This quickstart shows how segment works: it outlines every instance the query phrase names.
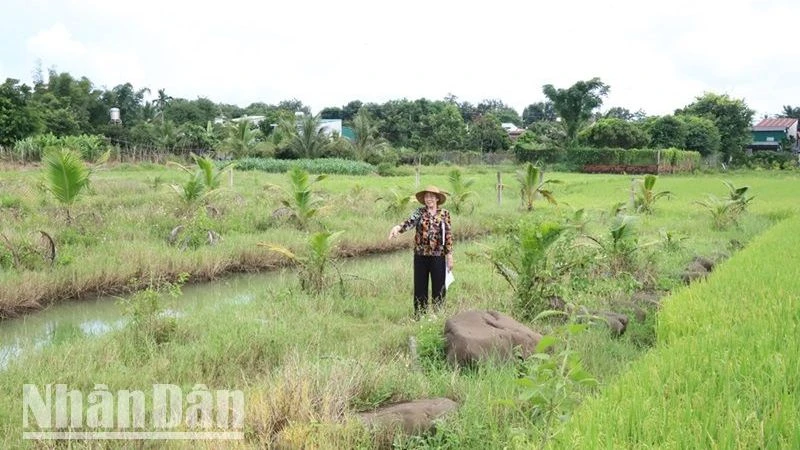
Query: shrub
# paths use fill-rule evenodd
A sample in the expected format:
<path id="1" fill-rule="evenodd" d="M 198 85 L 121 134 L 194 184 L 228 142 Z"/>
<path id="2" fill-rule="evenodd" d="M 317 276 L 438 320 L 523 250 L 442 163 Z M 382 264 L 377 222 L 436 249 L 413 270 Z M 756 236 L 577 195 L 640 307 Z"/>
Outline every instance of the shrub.
<path id="1" fill-rule="evenodd" d="M 295 167 L 314 174 L 368 175 L 377 171 L 376 167 L 370 164 L 364 162 L 347 160 L 335 158 L 317 159 L 303 159 L 289 160 L 257 158 L 244 158 L 237 161 L 236 169 L 241 170 L 258 170 L 270 173 L 284 173 Z"/>

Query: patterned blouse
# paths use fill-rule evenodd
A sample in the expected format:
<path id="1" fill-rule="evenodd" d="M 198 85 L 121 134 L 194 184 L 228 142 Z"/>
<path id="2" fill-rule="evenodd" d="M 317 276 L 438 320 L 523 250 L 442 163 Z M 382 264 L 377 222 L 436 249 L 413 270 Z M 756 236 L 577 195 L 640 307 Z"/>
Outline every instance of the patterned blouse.
<path id="1" fill-rule="evenodd" d="M 432 215 L 428 212 L 427 207 L 423 206 L 414 211 L 411 216 L 400 225 L 400 233 L 404 232 L 412 227 L 416 227 L 414 255 L 437 256 L 441 256 L 451 254 L 453 241 L 451 226 L 451 217 L 449 212 L 445 209 L 439 208 L 436 214 Z M 442 224 L 444 224 L 444 239 L 442 239 Z"/>

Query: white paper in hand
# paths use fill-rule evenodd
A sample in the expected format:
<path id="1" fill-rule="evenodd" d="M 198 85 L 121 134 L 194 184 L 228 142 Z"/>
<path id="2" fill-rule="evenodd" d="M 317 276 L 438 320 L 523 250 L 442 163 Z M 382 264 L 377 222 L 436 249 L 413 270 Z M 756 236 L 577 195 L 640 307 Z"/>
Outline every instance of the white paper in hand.
<path id="1" fill-rule="evenodd" d="M 445 284 L 445 289 L 449 289 L 450 284 L 451 285 L 454 280 L 454 276 L 452 271 L 447 269 L 446 273 Z"/>

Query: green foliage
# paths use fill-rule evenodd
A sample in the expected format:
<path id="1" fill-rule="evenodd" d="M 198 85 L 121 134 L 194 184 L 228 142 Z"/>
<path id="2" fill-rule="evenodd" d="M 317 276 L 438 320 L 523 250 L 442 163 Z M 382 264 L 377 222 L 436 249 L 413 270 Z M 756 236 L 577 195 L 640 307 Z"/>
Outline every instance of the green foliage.
<path id="1" fill-rule="evenodd" d="M 536 352 L 524 365 L 524 376 L 517 380 L 520 390 L 517 401 L 530 408 L 534 421 L 541 423 L 543 428 L 539 448 L 544 448 L 557 431 L 553 429 L 568 421 L 572 413 L 586 395 L 586 391 L 597 387 L 599 383 L 584 367 L 579 353 L 573 349 L 573 342 L 576 336 L 586 331 L 588 324 L 573 321 L 556 329 L 554 334 L 543 336 L 537 345 Z M 564 346 L 555 349 L 561 335 Z"/>
<path id="2" fill-rule="evenodd" d="M 516 293 L 515 312 L 521 317 L 529 319 L 550 308 L 550 298 L 556 294 L 556 282 L 562 274 L 563 265 L 550 259 L 549 250 L 565 230 L 564 226 L 551 222 L 536 223 L 524 221 L 518 225 L 517 229 L 509 233 L 506 242 L 493 249 L 487 256 L 497 272 L 505 279 Z"/>
<path id="3" fill-rule="evenodd" d="M 705 118 L 713 121 L 720 134 L 720 148 L 723 154 L 732 158 L 741 158 L 744 153 L 744 148 L 751 140 L 750 129 L 754 112 L 742 99 L 733 99 L 726 94 L 722 95 L 708 92 L 701 96 L 696 97 L 695 101 L 681 110 L 675 111 L 678 115 L 683 114 L 692 115 Z"/>
<path id="4" fill-rule="evenodd" d="M 283 120 L 279 125 L 282 134 L 285 140 L 279 146 L 286 149 L 293 158 L 317 158 L 322 156 L 326 148 L 330 143 L 330 138 L 325 134 L 325 130 L 321 126 L 321 119 L 317 116 L 312 116 L 307 114 L 298 120 L 294 118 Z"/>
<path id="5" fill-rule="evenodd" d="M 376 172 L 375 166 L 364 162 L 332 158 L 318 159 L 306 159 L 288 160 L 256 158 L 245 158 L 238 161 L 236 165 L 236 170 L 257 170 L 272 173 L 284 173 L 294 167 L 299 168 L 313 174 L 367 175 Z"/>
<path id="6" fill-rule="evenodd" d="M 160 345 L 170 341 L 176 331 L 177 325 L 175 317 L 169 315 L 161 301 L 162 296 L 166 294 L 172 297 L 177 297 L 181 295 L 181 287 L 190 276 L 183 272 L 175 282 L 152 283 L 147 289 L 138 292 L 123 303 L 128 320 L 127 327 L 127 332 L 123 337 L 125 344 L 133 350 L 136 356 L 144 356 L 152 354 Z"/>
<path id="7" fill-rule="evenodd" d="M 578 171 L 590 170 L 597 171 L 605 170 L 612 173 L 619 172 L 636 173 L 637 169 L 654 171 L 660 157 L 660 170 L 674 172 L 691 172 L 700 166 L 700 153 L 693 151 L 687 151 L 676 149 L 613 149 L 591 148 L 577 148 L 565 151 L 554 148 L 528 148 L 524 145 L 515 147 L 515 156 L 519 162 L 527 162 L 553 164 L 561 164 L 569 170 Z"/>
<path id="8" fill-rule="evenodd" d="M 281 254 L 297 265 L 301 289 L 314 295 L 318 295 L 326 291 L 329 287 L 331 282 L 328 268 L 335 268 L 332 253 L 335 241 L 343 231 L 327 232 L 312 233 L 307 241 L 302 255 L 298 255 L 287 248 L 279 245 L 267 243 L 261 243 L 257 245 L 266 247 L 271 251 Z M 339 275 L 338 280 L 341 294 L 343 292 L 343 279 Z"/>
<path id="9" fill-rule="evenodd" d="M 798 167 L 798 160 L 797 154 L 786 151 L 772 151 L 760 150 L 748 156 L 747 159 L 746 165 L 751 168 L 772 169 L 777 169 L 784 170 Z"/>
<path id="10" fill-rule="evenodd" d="M 500 121 L 494 115 L 488 114 L 476 118 L 471 125 L 469 129 L 469 137 L 470 147 L 478 150 L 482 152 L 493 152 L 507 149 L 511 147 L 511 142 L 507 132 L 503 129 Z"/>
<path id="11" fill-rule="evenodd" d="M 557 119 L 556 112 L 551 101 L 539 102 L 528 105 L 523 111 L 522 116 L 522 124 L 524 128 L 534 123 L 545 121 L 550 121 L 554 122 Z"/>
<path id="12" fill-rule="evenodd" d="M 721 143 L 721 136 L 719 131 L 713 121 L 707 118 L 690 115 L 682 115 L 678 117 L 685 125 L 686 136 L 684 146 L 678 147 L 692 151 L 697 151 L 700 155 L 705 156 L 713 155 L 719 151 Z"/>
<path id="13" fill-rule="evenodd" d="M 214 229 L 214 223 L 208 215 L 206 207 L 199 207 L 191 216 L 186 226 L 180 225 L 173 230 L 170 236 L 170 243 L 183 249 L 197 249 L 206 245 L 213 245 L 221 238 Z"/>
<path id="14" fill-rule="evenodd" d="M 250 155 L 255 148 L 259 132 L 257 129 L 253 129 L 249 120 L 241 120 L 233 126 L 228 128 L 228 136 L 223 144 L 223 148 L 227 150 L 234 158 L 241 158 Z"/>
<path id="15" fill-rule="evenodd" d="M 71 222 L 70 208 L 83 190 L 89 185 L 91 171 L 76 152 L 67 149 L 51 150 L 44 157 L 43 166 L 45 182 L 45 188 L 65 207 L 68 223 Z"/>
<path id="16" fill-rule="evenodd" d="M 621 148 L 625 149 L 640 148 L 647 146 L 649 142 L 649 136 L 638 124 L 620 119 L 616 118 L 606 118 L 598 120 L 579 133 L 579 141 L 593 147 L 604 148 Z"/>
<path id="17" fill-rule="evenodd" d="M 31 104 L 31 89 L 25 84 L 20 85 L 18 80 L 8 78 L 0 86 L 0 127 L 3 131 L 0 135 L 0 147 L 11 147 L 15 141 L 25 138 L 34 133 L 40 126 L 37 116 Z"/>
<path id="18" fill-rule="evenodd" d="M 448 201 L 450 209 L 457 214 L 462 212 L 466 205 L 471 205 L 474 210 L 474 205 L 471 199 L 476 196 L 475 192 L 470 190 L 470 188 L 474 183 L 474 179 L 464 179 L 460 170 L 458 169 L 454 169 L 448 173 L 448 179 L 450 186 L 449 196 Z"/>
<path id="19" fill-rule="evenodd" d="M 416 200 L 415 195 L 408 193 L 401 193 L 404 189 L 398 186 L 397 189 L 391 189 L 388 194 L 378 197 L 378 200 L 383 200 L 386 205 L 384 209 L 384 213 L 387 217 L 396 218 L 405 214 L 406 214 L 409 209 L 412 202 Z"/>
<path id="20" fill-rule="evenodd" d="M 714 228 L 719 229 L 724 229 L 731 225 L 737 225 L 740 215 L 745 212 L 749 204 L 755 197 L 747 196 L 748 186 L 736 187 L 731 181 L 723 180 L 723 184 L 728 188 L 728 198 L 719 198 L 709 193 L 706 200 L 695 202 L 708 210 L 712 217 Z"/>
<path id="21" fill-rule="evenodd" d="M 638 250 L 651 244 L 639 244 L 639 233 L 635 226 L 636 222 L 636 217 L 622 214 L 618 214 L 612 220 L 608 230 L 608 234 L 601 238 L 597 238 L 590 236 L 586 236 L 598 245 L 601 251 L 601 257 L 606 260 L 611 273 L 616 274 L 623 272 L 631 272 L 635 270 L 637 266 L 635 255 Z"/>
<path id="22" fill-rule="evenodd" d="M 292 167 L 287 173 L 289 181 L 289 185 L 288 189 L 283 189 L 288 198 L 282 200 L 281 203 L 292 211 L 292 217 L 296 220 L 297 226 L 301 229 L 305 229 L 310 221 L 319 211 L 322 204 L 322 200 L 316 196 L 313 190 L 313 185 L 327 178 L 324 174 L 311 177 L 309 173 L 297 167 Z"/>
<path id="23" fill-rule="evenodd" d="M 432 370 L 443 369 L 446 364 L 445 339 L 443 331 L 442 333 L 443 326 L 441 321 L 430 315 L 427 315 L 417 322 L 417 328 L 415 336 L 417 348 L 417 354 L 419 363 L 422 368 L 426 370 Z"/>
<path id="24" fill-rule="evenodd" d="M 59 137 L 49 133 L 29 137 L 16 142 L 14 146 L 14 153 L 16 157 L 23 161 L 39 161 L 47 151 L 52 150 L 66 149 L 76 151 L 83 160 L 92 162 L 100 160 L 110 149 L 106 141 L 103 136 L 95 135 L 75 135 Z"/>
<path id="25" fill-rule="evenodd" d="M 580 130 L 591 117 L 594 110 L 602 105 L 602 97 L 606 96 L 610 88 L 598 78 L 596 77 L 586 81 L 579 81 L 567 89 L 557 89 L 549 84 L 543 86 L 543 93 L 552 103 L 554 109 L 562 121 L 566 134 L 565 147 L 570 148 L 576 147 L 578 134 Z"/>
<path id="26" fill-rule="evenodd" d="M 533 210 L 534 202 L 538 197 L 542 197 L 552 204 L 557 204 L 552 192 L 546 189 L 545 186 L 550 183 L 559 184 L 561 180 L 543 180 L 543 171 L 539 168 L 528 162 L 523 169 L 515 174 L 520 185 L 520 196 L 524 206 L 528 212 Z"/>
<path id="27" fill-rule="evenodd" d="M 385 140 L 378 137 L 378 127 L 372 119 L 367 111 L 359 111 L 356 115 L 353 120 L 354 131 L 356 136 L 353 146 L 355 150 L 355 155 L 358 160 L 364 161 L 373 156 L 381 153 L 388 145 Z"/>
<path id="28" fill-rule="evenodd" d="M 183 185 L 170 185 L 185 205 L 190 206 L 195 204 L 201 200 L 205 200 L 219 190 L 222 182 L 222 177 L 226 170 L 233 170 L 234 162 L 225 163 L 218 169 L 213 160 L 207 157 L 201 157 L 191 154 L 197 166 L 195 170 L 175 162 L 170 162 L 171 165 L 175 165 L 188 174 L 188 177 Z"/>
<path id="29" fill-rule="evenodd" d="M 687 136 L 687 127 L 686 123 L 675 116 L 669 115 L 659 117 L 646 121 L 646 127 L 651 139 L 649 145 L 654 148 L 684 148 Z"/>
<path id="30" fill-rule="evenodd" d="M 650 174 L 646 174 L 643 179 L 637 179 L 635 182 L 636 186 L 634 204 L 634 208 L 638 213 L 652 214 L 655 202 L 661 198 L 665 197 L 669 197 L 673 194 L 669 191 L 654 192 L 654 188 L 657 178 L 657 176 Z"/>
<path id="31" fill-rule="evenodd" d="M 660 230 L 661 244 L 664 250 L 668 252 L 674 252 L 679 250 L 684 246 L 683 242 L 688 238 L 684 234 L 677 232 L 669 230 Z"/>

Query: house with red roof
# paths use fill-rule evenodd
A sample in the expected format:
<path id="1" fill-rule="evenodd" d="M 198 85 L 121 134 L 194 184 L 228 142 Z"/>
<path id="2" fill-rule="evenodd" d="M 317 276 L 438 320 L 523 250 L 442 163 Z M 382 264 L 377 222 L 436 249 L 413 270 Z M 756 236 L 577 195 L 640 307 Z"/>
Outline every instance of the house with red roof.
<path id="1" fill-rule="evenodd" d="M 748 148 L 753 151 L 762 150 L 771 150 L 775 151 L 780 150 L 798 151 L 798 124 L 798 119 L 794 118 L 765 118 L 751 128 L 752 141 Z"/>

